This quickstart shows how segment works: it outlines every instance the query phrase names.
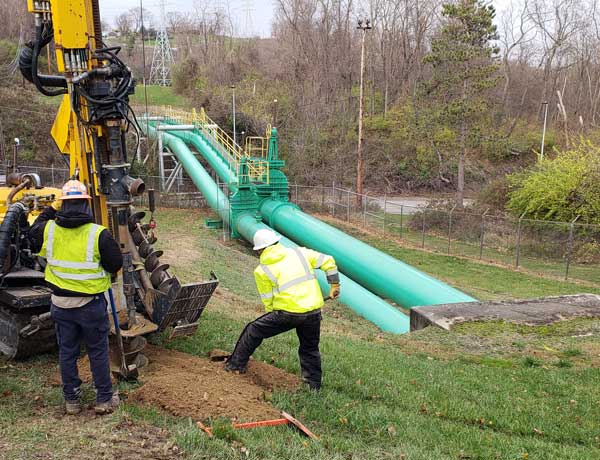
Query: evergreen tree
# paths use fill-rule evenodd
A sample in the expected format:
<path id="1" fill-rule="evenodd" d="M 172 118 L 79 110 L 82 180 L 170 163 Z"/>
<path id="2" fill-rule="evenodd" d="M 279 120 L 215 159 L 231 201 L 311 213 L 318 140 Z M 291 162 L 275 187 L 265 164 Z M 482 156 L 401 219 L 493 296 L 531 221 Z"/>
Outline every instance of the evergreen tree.
<path id="1" fill-rule="evenodd" d="M 459 208 L 463 207 L 465 180 L 465 162 L 468 154 L 473 151 L 477 151 L 491 107 L 490 90 L 498 84 L 498 68 L 496 57 L 499 50 L 491 43 L 497 39 L 496 27 L 493 23 L 495 12 L 494 7 L 480 0 L 460 0 L 456 3 L 444 4 L 442 12 L 444 19 L 443 25 L 438 35 L 432 40 L 431 51 L 425 56 L 425 62 L 431 65 L 431 77 L 422 85 L 420 96 L 424 111 L 420 113 L 419 122 L 423 135 L 427 137 L 429 142 L 436 143 L 435 148 L 456 160 L 458 165 L 456 193 L 456 203 Z"/>

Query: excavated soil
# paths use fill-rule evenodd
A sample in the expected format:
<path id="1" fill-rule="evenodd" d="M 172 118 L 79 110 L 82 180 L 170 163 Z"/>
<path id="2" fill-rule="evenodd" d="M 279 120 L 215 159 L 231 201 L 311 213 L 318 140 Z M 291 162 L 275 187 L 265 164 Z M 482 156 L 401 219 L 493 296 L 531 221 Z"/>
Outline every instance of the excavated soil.
<path id="1" fill-rule="evenodd" d="M 143 370 L 140 381 L 144 384 L 130 395 L 130 400 L 162 408 L 176 416 L 188 416 L 198 420 L 221 417 L 244 421 L 261 420 L 278 417 L 280 413 L 267 402 L 268 394 L 275 388 L 294 390 L 299 383 L 298 378 L 279 369 L 256 361 L 250 362 L 247 374 L 242 375 L 226 372 L 221 362 L 213 362 L 206 358 L 202 358 L 175 351 L 149 347 L 144 351 L 151 363 Z"/>
<path id="2" fill-rule="evenodd" d="M 300 384 L 299 378 L 282 370 L 259 361 L 251 360 L 246 374 L 242 375 L 225 371 L 222 363 L 176 351 L 151 346 L 147 346 L 143 352 L 150 360 L 149 365 L 140 370 L 139 382 L 141 386 L 128 394 L 127 400 L 145 405 L 159 407 L 176 416 L 184 416 L 203 421 L 220 417 L 224 417 L 237 421 L 254 421 L 279 418 L 279 411 L 268 403 L 269 395 L 275 389 L 294 391 Z M 80 376 L 84 382 L 91 382 L 91 377 L 87 356 L 79 360 Z M 55 384 L 60 384 L 60 377 L 57 373 L 50 381 Z"/>

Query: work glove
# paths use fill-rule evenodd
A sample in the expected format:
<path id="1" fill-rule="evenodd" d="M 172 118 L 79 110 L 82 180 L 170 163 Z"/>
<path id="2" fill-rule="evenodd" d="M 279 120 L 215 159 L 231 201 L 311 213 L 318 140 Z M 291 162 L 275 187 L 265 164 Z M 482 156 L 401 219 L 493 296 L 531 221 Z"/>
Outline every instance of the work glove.
<path id="1" fill-rule="evenodd" d="M 51 207 L 55 210 L 58 211 L 61 209 L 62 201 L 60 200 L 55 200 L 51 203 Z"/>
<path id="2" fill-rule="evenodd" d="M 340 293 L 340 284 L 338 283 L 332 283 L 330 286 L 329 298 L 332 299 L 339 297 Z"/>

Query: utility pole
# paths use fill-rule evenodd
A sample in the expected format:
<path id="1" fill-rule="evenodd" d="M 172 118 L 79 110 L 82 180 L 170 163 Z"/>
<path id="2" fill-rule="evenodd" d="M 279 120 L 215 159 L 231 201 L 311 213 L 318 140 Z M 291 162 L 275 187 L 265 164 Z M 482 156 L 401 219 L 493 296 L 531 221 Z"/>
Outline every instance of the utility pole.
<path id="1" fill-rule="evenodd" d="M 232 90 L 232 108 L 233 128 L 233 138 L 234 144 L 237 144 L 236 131 L 236 112 L 235 93 L 236 85 L 231 85 L 230 87 Z"/>
<path id="2" fill-rule="evenodd" d="M 360 84 L 359 99 L 358 141 L 357 150 L 357 203 L 360 207 L 362 201 L 363 187 L 364 162 L 362 149 L 363 139 L 364 98 L 364 73 L 365 67 L 364 63 L 365 59 L 365 45 L 366 31 L 371 29 L 370 20 L 368 19 L 358 19 L 357 29 L 362 30 L 361 45 Z"/>
<path id="3" fill-rule="evenodd" d="M 547 120 L 548 107 L 548 103 L 549 102 L 545 101 L 541 103 L 544 107 L 544 119 L 542 137 L 541 147 L 540 154 L 540 161 L 543 161 L 544 157 L 545 136 L 546 132 Z"/>
<path id="4" fill-rule="evenodd" d="M 272 120 L 272 126 L 273 126 L 277 127 L 278 119 L 278 100 L 276 99 L 273 100 Z"/>

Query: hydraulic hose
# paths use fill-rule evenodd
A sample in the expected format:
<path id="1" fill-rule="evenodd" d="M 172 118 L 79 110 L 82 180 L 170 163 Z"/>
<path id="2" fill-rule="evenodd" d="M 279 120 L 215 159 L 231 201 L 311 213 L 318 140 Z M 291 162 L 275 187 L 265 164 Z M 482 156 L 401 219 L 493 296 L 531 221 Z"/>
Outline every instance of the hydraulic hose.
<path id="1" fill-rule="evenodd" d="M 19 57 L 19 68 L 22 74 L 28 81 L 32 82 L 41 93 L 47 96 L 56 96 L 66 94 L 67 83 L 66 78 L 61 76 L 41 75 L 38 74 L 38 61 L 41 50 L 51 42 L 53 35 L 51 32 L 46 34 L 44 32 L 44 26 L 40 25 L 36 27 L 36 37 L 33 43 L 28 44 L 22 51 Z M 56 87 L 61 89 L 53 91 L 44 87 Z M 47 27 L 51 29 L 52 25 L 50 23 Z"/>
<path id="2" fill-rule="evenodd" d="M 11 260 L 11 244 L 12 236 L 21 224 L 26 224 L 27 207 L 22 203 L 18 202 L 10 206 L 7 211 L 0 226 L 0 271 L 3 275 L 9 272 L 12 264 L 6 267 L 7 261 Z"/>
<path id="3" fill-rule="evenodd" d="M 9 206 L 12 202 L 12 200 L 17 193 L 25 188 L 29 187 L 31 184 L 31 179 L 27 178 L 20 183 L 20 184 L 13 188 L 12 188 L 7 197 L 6 202 Z"/>

